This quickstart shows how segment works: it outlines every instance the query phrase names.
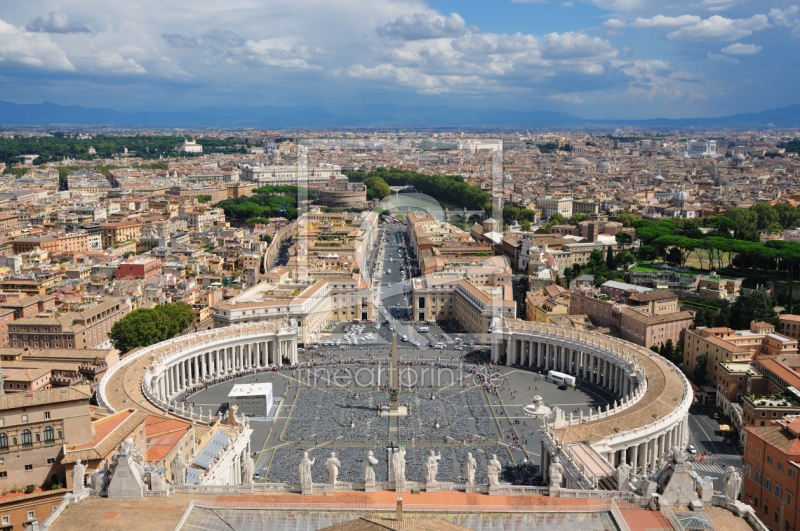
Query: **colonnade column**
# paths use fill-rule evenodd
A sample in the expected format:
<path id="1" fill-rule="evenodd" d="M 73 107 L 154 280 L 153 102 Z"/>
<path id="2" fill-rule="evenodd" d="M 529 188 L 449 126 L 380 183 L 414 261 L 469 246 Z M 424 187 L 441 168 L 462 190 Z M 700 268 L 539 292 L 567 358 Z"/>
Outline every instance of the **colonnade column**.
<path id="1" fill-rule="evenodd" d="M 199 364 L 199 356 L 195 356 L 193 357 L 194 367 L 194 378 L 195 376 L 194 384 L 197 385 L 202 381 Z"/>
<path id="2" fill-rule="evenodd" d="M 638 463 L 639 449 L 639 445 L 632 447 L 631 458 L 631 465 L 633 473 L 636 474 L 637 472 Z"/>

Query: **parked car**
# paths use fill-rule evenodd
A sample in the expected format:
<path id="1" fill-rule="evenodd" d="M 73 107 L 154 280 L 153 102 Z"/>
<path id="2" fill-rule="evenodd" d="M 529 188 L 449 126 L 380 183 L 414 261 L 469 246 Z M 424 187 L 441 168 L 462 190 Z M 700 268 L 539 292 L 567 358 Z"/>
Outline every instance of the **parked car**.
<path id="1" fill-rule="evenodd" d="M 697 454 L 697 451 L 694 445 L 690 445 L 687 447 L 687 451 L 691 454 L 693 455 Z"/>

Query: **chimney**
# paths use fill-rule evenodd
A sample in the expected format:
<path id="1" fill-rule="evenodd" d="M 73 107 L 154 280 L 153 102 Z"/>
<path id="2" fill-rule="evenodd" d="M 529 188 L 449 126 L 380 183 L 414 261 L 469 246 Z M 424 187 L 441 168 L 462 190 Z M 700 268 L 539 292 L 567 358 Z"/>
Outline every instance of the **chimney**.
<path id="1" fill-rule="evenodd" d="M 397 500 L 396 517 L 396 521 L 400 521 L 403 520 L 403 503 L 402 498 L 398 498 Z"/>

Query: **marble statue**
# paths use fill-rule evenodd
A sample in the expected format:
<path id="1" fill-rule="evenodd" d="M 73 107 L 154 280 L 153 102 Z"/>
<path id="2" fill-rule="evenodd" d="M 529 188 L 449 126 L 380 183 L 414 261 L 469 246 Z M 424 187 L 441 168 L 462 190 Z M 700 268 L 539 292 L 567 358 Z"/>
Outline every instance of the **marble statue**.
<path id="1" fill-rule="evenodd" d="M 723 493 L 727 500 L 732 503 L 737 501 L 741 490 L 742 482 L 742 478 L 741 473 L 736 470 L 732 465 L 725 468 L 726 473 L 723 479 Z"/>
<path id="2" fill-rule="evenodd" d="M 550 487 L 560 487 L 562 482 L 563 476 L 563 468 L 558 457 L 554 457 L 549 467 L 548 471 L 550 479 Z"/>
<path id="3" fill-rule="evenodd" d="M 326 463 L 327 483 L 335 486 L 341 464 L 340 460 L 336 456 L 335 452 L 331 452 L 330 456 L 327 460 Z"/>
<path id="4" fill-rule="evenodd" d="M 363 477 L 365 482 L 375 482 L 376 477 L 375 474 L 375 467 L 378 463 L 378 460 L 373 456 L 373 452 L 369 451 L 363 463 Z"/>
<path id="5" fill-rule="evenodd" d="M 434 451 L 430 450 L 429 454 L 426 459 L 424 470 L 426 483 L 431 484 L 436 483 L 436 476 L 438 472 L 438 462 L 441 458 L 441 454 L 435 455 Z"/>
<path id="6" fill-rule="evenodd" d="M 72 480 L 73 486 L 73 494 L 81 494 L 84 490 L 84 479 L 86 468 L 82 463 L 80 459 L 78 459 L 75 464 L 73 468 Z"/>
<path id="7" fill-rule="evenodd" d="M 187 466 L 182 456 L 182 451 L 179 450 L 177 454 L 170 463 L 171 471 L 174 485 L 186 485 Z"/>
<path id="8" fill-rule="evenodd" d="M 248 453 L 242 461 L 242 485 L 253 485 L 253 478 L 255 471 L 255 464 L 251 456 Z"/>
<path id="9" fill-rule="evenodd" d="M 475 485 L 475 475 L 477 466 L 477 462 L 474 458 L 470 452 L 467 456 L 467 459 L 465 463 L 465 477 L 467 485 Z"/>
<path id="10" fill-rule="evenodd" d="M 630 487 L 630 478 L 631 466 L 625 462 L 622 462 L 617 468 L 615 472 L 615 476 L 617 480 L 617 490 L 624 492 L 628 491 Z"/>
<path id="11" fill-rule="evenodd" d="M 395 450 L 392 456 L 392 468 L 394 473 L 395 483 L 405 483 L 405 466 L 406 468 L 405 458 L 406 452 L 404 448 L 400 447 L 399 449 Z"/>
<path id="12" fill-rule="evenodd" d="M 490 487 L 495 487 L 499 486 L 499 477 L 502 470 L 502 466 L 497 458 L 496 454 L 493 454 L 492 458 L 487 464 L 487 473 Z"/>
<path id="13" fill-rule="evenodd" d="M 303 490 L 309 490 L 313 488 L 311 469 L 316 459 L 309 459 L 308 452 L 304 452 L 303 457 L 298 466 L 300 484 Z"/>

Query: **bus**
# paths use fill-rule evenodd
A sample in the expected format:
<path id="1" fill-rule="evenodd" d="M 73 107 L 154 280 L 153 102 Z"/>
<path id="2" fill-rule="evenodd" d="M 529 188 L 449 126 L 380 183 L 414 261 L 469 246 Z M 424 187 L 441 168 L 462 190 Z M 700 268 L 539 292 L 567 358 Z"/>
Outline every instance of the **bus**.
<path id="1" fill-rule="evenodd" d="M 571 387 L 574 387 L 576 381 L 575 377 L 552 370 L 548 372 L 547 380 L 551 382 L 555 383 L 559 385 L 567 385 Z"/>

